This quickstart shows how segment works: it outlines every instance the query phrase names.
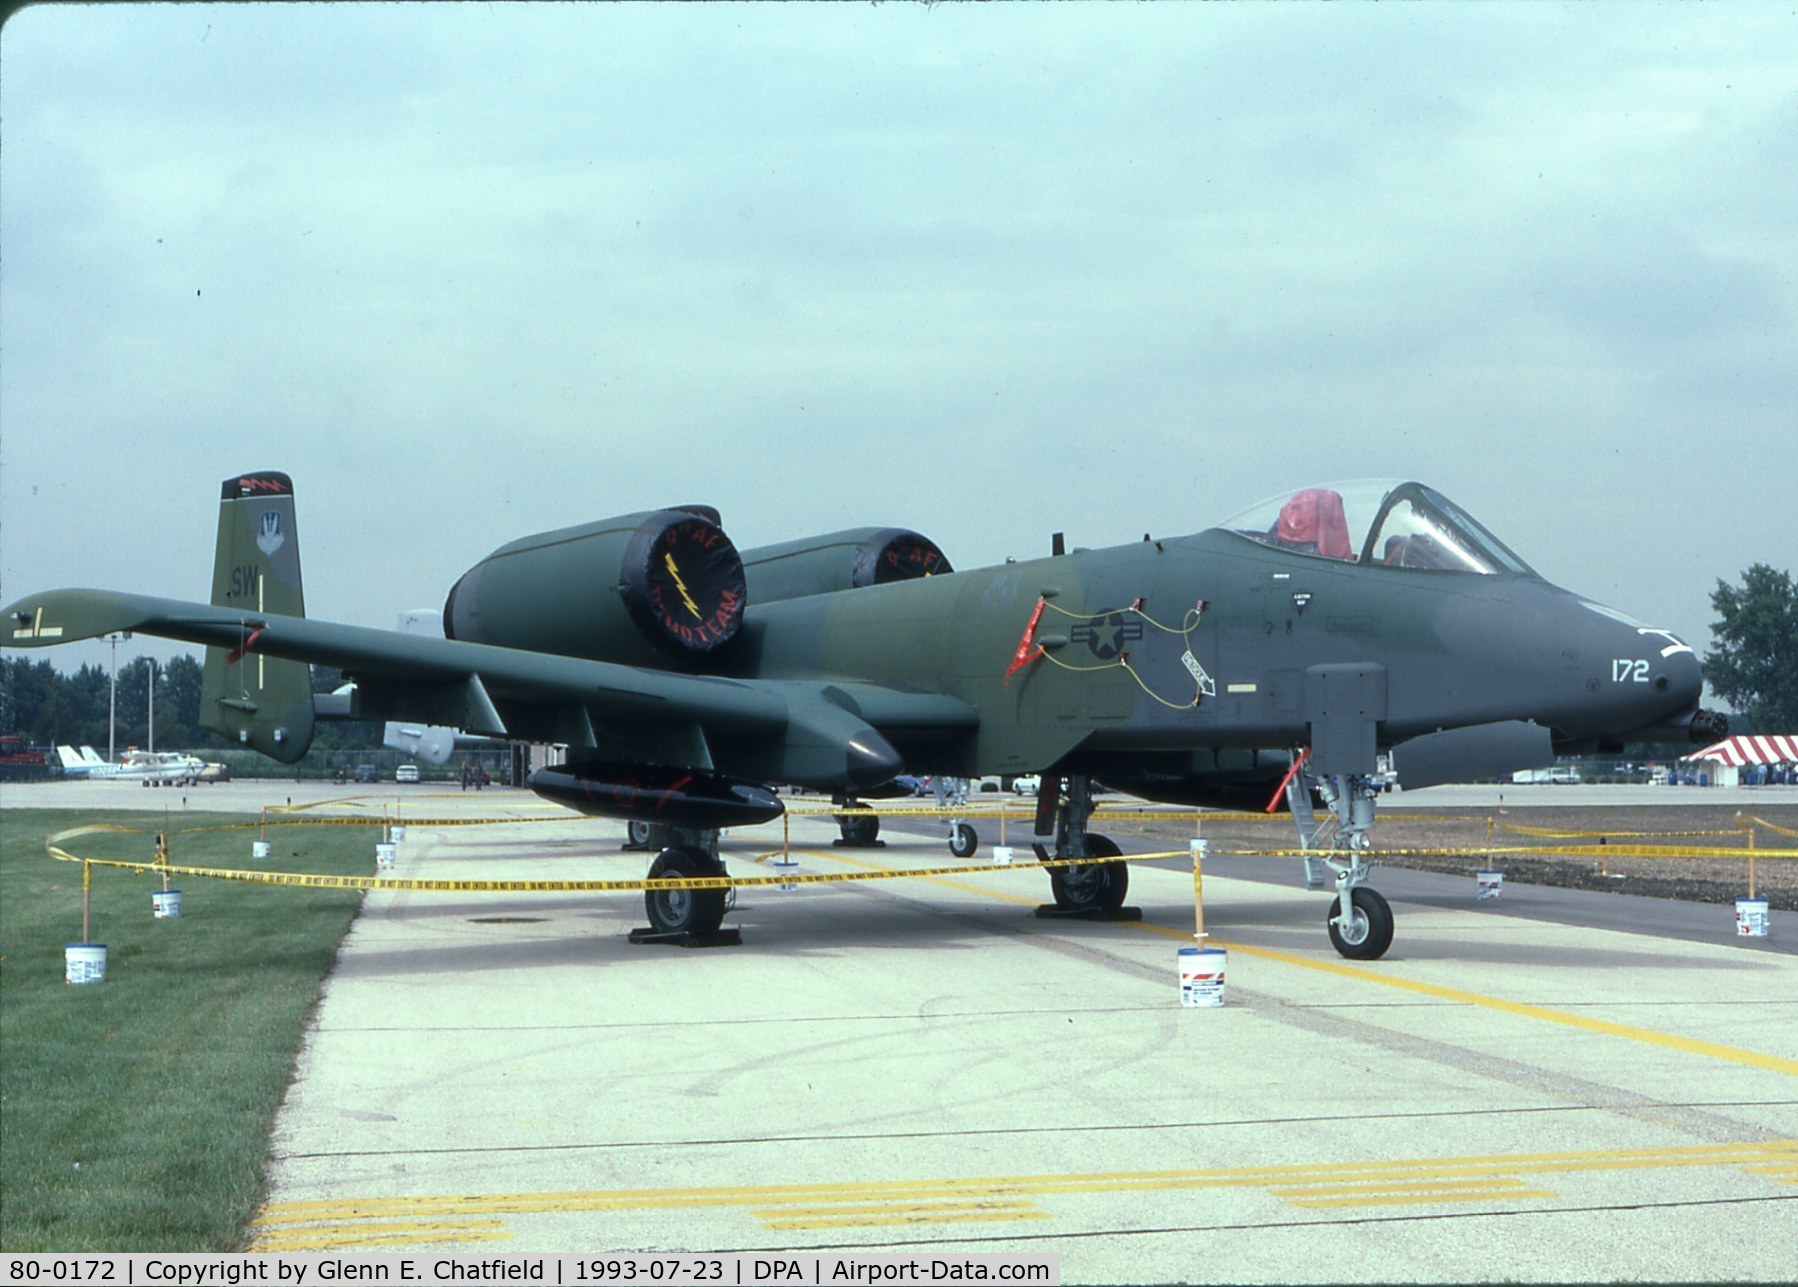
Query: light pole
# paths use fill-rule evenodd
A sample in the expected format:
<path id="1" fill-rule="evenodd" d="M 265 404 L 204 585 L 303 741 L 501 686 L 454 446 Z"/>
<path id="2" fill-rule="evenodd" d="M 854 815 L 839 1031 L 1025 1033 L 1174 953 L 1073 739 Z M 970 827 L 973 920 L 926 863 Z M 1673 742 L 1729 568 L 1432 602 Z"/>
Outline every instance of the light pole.
<path id="1" fill-rule="evenodd" d="M 148 658 L 147 701 L 147 720 L 148 724 L 147 743 L 147 752 L 153 754 L 155 749 L 154 740 L 154 688 L 156 665 L 153 658 Z"/>
<path id="2" fill-rule="evenodd" d="M 120 641 L 131 639 L 131 631 L 109 634 L 106 639 L 111 645 L 111 672 L 109 686 L 109 735 L 108 762 L 116 762 L 116 691 L 117 647 Z"/>

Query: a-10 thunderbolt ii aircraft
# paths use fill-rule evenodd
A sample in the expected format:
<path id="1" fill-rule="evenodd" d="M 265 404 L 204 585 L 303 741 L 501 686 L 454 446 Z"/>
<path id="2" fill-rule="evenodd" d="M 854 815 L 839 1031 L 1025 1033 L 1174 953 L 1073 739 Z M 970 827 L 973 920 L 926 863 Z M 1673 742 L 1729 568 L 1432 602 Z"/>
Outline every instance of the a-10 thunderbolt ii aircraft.
<path id="1" fill-rule="evenodd" d="M 1392 912 L 1366 881 L 1379 757 L 1386 752 L 1403 787 L 1500 776 L 1550 763 L 1558 752 L 1719 734 L 1720 718 L 1701 710 L 1698 660 L 1680 639 L 1551 585 L 1450 499 L 1416 482 L 1307 487 L 1198 534 L 955 571 L 931 541 L 905 529 L 861 529 L 739 553 L 708 506 L 676 506 L 523 537 L 483 558 L 450 589 L 441 639 L 305 619 L 291 479 L 268 470 L 225 480 L 210 604 L 78 588 L 29 596 L 6 608 L 5 643 L 33 647 L 129 630 L 206 645 L 203 722 L 243 744 L 290 764 L 305 754 L 318 716 L 417 721 L 495 737 L 566 745 L 566 758 L 530 778 L 537 793 L 586 813 L 652 824 L 652 877 L 719 876 L 718 830 L 778 818 L 777 783 L 872 799 L 899 774 L 1043 774 L 1036 831 L 1053 842 L 1052 894 L 1069 911 L 1118 909 L 1128 872 L 1112 842 L 1088 829 L 1094 781 L 1164 803 L 1262 806 L 1282 792 L 1298 818 L 1315 884 L 1335 873 L 1327 931 L 1343 955 L 1374 959 L 1391 943 Z M 727 903 L 724 888 L 652 888 L 644 898 L 653 929 L 701 934 L 716 930 Z M 307 662 L 342 668 L 355 689 L 314 700 Z M 956 832 L 957 853 L 973 851 L 972 831 Z"/>

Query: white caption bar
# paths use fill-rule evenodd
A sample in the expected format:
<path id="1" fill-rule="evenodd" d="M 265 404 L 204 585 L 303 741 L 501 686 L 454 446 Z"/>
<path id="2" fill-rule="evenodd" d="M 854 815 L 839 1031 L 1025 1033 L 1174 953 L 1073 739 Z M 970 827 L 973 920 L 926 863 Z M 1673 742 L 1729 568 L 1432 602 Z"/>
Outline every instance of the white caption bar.
<path id="1" fill-rule="evenodd" d="M 791 1255 L 771 1252 L 758 1254 L 606 1253 L 550 1256 L 332 1255 L 327 1254 L 201 1255 L 160 1254 L 0 1255 L 0 1287 L 50 1287 L 55 1284 L 106 1287 L 236 1287 L 240 1284 L 290 1284 L 297 1287 L 334 1283 L 422 1284 L 511 1283 L 580 1287 L 621 1284 L 675 1287 L 755 1287 L 784 1284 L 811 1287 L 900 1284 L 997 1283 L 1060 1287 L 1060 1255 Z"/>

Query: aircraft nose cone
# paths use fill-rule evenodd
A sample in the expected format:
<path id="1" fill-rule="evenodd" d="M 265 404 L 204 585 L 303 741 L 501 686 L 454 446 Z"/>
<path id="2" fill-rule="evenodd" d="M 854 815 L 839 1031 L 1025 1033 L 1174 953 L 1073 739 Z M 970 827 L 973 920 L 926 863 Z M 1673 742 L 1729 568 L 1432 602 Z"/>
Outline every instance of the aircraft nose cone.
<path id="1" fill-rule="evenodd" d="M 1681 643 L 1682 650 L 1660 659 L 1660 665 L 1651 667 L 1650 687 L 1656 691 L 1666 694 L 1669 703 L 1676 711 L 1697 705 L 1702 694 L 1703 684 L 1702 670 L 1696 654 Z"/>
<path id="2" fill-rule="evenodd" d="M 1703 686 L 1701 667 L 1693 649 L 1668 631 L 1628 621 L 1606 629 L 1605 653 L 1609 663 L 1608 684 L 1611 728 L 1606 731 L 1616 734 L 1636 734 L 1653 726 L 1675 737 L 1684 737 L 1683 729 L 1696 713 Z"/>

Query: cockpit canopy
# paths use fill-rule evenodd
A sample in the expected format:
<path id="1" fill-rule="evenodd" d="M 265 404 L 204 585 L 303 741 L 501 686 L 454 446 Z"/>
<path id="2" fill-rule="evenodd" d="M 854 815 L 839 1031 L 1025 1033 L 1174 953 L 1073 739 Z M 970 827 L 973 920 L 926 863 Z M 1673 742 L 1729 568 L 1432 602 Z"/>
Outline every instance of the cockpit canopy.
<path id="1" fill-rule="evenodd" d="M 1492 574 L 1532 572 L 1527 564 L 1462 509 L 1440 493 L 1415 481 L 1361 480 L 1346 483 L 1309 487 L 1264 502 L 1220 525 L 1221 529 L 1279 549 L 1321 558 L 1379 566 Z"/>

